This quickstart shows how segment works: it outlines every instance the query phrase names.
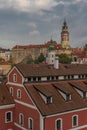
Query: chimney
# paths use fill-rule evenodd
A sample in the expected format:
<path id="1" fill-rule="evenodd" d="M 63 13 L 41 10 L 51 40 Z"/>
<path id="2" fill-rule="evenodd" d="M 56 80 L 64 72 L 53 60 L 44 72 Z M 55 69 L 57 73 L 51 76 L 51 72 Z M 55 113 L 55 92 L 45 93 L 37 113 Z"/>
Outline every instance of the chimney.
<path id="1" fill-rule="evenodd" d="M 59 57 L 57 56 L 55 56 L 54 64 L 54 68 L 57 69 L 59 69 Z"/>

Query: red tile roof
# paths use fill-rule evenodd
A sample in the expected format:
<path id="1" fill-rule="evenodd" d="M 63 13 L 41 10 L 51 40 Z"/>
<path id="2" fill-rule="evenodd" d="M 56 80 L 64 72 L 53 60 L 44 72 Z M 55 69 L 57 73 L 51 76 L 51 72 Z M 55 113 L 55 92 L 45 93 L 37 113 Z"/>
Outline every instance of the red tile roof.
<path id="1" fill-rule="evenodd" d="M 10 65 L 12 64 L 6 61 L 2 61 L 4 62 L 0 62 L 0 65 Z"/>
<path id="2" fill-rule="evenodd" d="M 27 64 L 18 64 L 16 65 L 15 65 L 18 69 L 23 75 L 25 77 L 40 76 L 56 76 L 60 75 L 58 76 L 63 75 L 68 75 L 83 74 L 87 74 L 87 65 L 85 64 L 63 64 L 65 65 L 60 64 L 59 69 L 54 69 L 54 67 L 52 66 L 50 66 L 46 64 L 33 64 L 35 65 Z"/>
<path id="3" fill-rule="evenodd" d="M 0 106 L 5 105 L 15 104 L 13 99 L 8 90 L 5 83 L 1 83 L 3 84 L 0 84 Z"/>
<path id="4" fill-rule="evenodd" d="M 84 53 L 84 52 L 83 48 L 72 48 L 73 54 L 78 55 L 80 55 Z"/>
<path id="5" fill-rule="evenodd" d="M 60 113 L 74 110 L 83 108 L 87 108 L 87 103 L 86 99 L 84 100 L 76 91 L 70 83 L 72 83 L 72 81 L 60 81 L 58 82 L 55 83 L 57 84 L 53 83 L 39 83 L 36 85 L 25 84 L 25 88 L 26 88 L 29 94 L 37 107 L 41 113 L 42 115 L 46 116 Z M 56 85 L 58 85 L 63 88 L 62 89 L 64 88 L 64 90 L 66 89 L 69 93 L 70 91 L 71 96 L 71 100 L 69 101 L 65 101 L 65 100 L 61 94 L 60 94 L 58 90 L 55 86 Z M 49 104 L 46 104 L 40 94 L 39 92 L 41 92 L 40 91 L 44 93 L 46 90 L 46 92 L 50 92 L 52 96 L 53 100 L 53 102 Z M 83 81 L 79 80 L 81 81 L 78 81 L 77 82 L 79 86 L 82 81 L 82 84 L 84 84 L 84 86 L 87 90 L 87 86 Z M 39 88 L 39 91 L 38 90 L 37 88 Z M 76 82 L 74 81 L 73 81 L 74 83 Z M 81 86 L 83 87 L 83 85 Z M 48 94 L 49 96 L 49 93 Z"/>
<path id="6" fill-rule="evenodd" d="M 21 46 L 23 45 L 17 45 L 12 48 L 15 49 L 24 49 L 37 48 L 48 48 L 50 46 L 51 42 L 49 40 L 47 43 L 43 44 L 39 44 L 27 45 L 23 46 L 25 45 Z M 53 46 L 54 44 L 55 49 L 57 49 L 61 48 L 61 44 L 57 44 L 57 42 L 56 41 L 52 41 Z"/>

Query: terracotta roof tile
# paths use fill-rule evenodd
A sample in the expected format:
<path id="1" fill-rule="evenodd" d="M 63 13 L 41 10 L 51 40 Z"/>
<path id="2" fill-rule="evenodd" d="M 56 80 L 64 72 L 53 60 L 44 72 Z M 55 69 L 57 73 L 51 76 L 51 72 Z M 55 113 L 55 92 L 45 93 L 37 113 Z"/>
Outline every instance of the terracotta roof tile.
<path id="1" fill-rule="evenodd" d="M 33 85 L 27 84 L 26 83 L 25 87 L 27 90 L 29 94 L 33 100 L 37 107 L 41 113 L 42 115 L 46 116 L 60 113 L 74 110 L 83 108 L 87 107 L 87 101 L 83 99 L 69 83 L 70 82 L 64 81 L 61 82 L 62 81 L 58 82 L 55 84 L 54 82 L 54 85 L 50 83 L 40 84 L 39 85 L 39 90 L 41 89 L 42 92 L 42 86 L 44 91 L 44 85 L 47 89 L 47 91 L 50 91 L 52 95 L 53 99 L 53 102 L 50 104 L 45 104 L 45 103 L 38 91 Z M 65 99 L 63 97 L 54 86 L 55 85 L 58 83 L 58 86 L 60 82 L 60 85 L 62 88 L 63 90 L 63 86 L 65 91 L 65 89 L 70 92 L 71 96 L 71 101 L 65 101 Z M 80 84 L 82 82 L 84 81 L 80 81 L 80 83 L 78 80 L 78 84 Z"/>
<path id="2" fill-rule="evenodd" d="M 4 84 L 0 84 L 0 106 L 3 105 L 5 105 L 14 104 L 14 103 L 13 99 L 8 90 L 5 84 L 3 83 Z"/>
<path id="3" fill-rule="evenodd" d="M 51 76 L 66 75 L 73 75 L 77 74 L 75 75 L 80 74 L 87 74 L 87 65 L 85 64 L 77 64 L 79 65 L 75 64 L 71 64 L 65 65 L 66 64 L 62 65 L 60 63 L 59 69 L 54 69 L 54 67 L 52 66 L 50 66 L 46 64 L 31 65 L 29 64 L 17 64 L 16 66 L 21 73 L 22 73 L 24 77 L 29 77 L 30 75 L 30 77 L 34 76 L 32 77 L 37 76 Z"/>
<path id="4" fill-rule="evenodd" d="M 12 48 L 14 49 L 24 49 L 37 48 L 48 48 L 50 46 L 51 42 L 49 40 L 47 43 L 43 44 L 36 44 L 24 45 L 26 46 L 22 45 L 17 45 Z M 54 44 L 55 49 L 57 49 L 61 48 L 61 44 L 57 44 L 57 42 L 56 41 L 52 41 L 53 46 Z"/>
<path id="5" fill-rule="evenodd" d="M 35 89 L 36 89 L 40 92 L 47 97 L 48 97 L 52 96 L 52 92 L 51 94 L 50 90 L 47 89 L 47 86 L 43 85 L 34 85 Z"/>

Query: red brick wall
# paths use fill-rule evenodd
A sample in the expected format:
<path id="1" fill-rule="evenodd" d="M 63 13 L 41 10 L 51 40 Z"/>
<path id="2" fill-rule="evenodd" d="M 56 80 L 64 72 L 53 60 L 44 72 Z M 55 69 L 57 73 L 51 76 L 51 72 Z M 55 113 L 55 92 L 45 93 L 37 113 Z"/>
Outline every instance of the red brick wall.
<path id="1" fill-rule="evenodd" d="M 86 125 L 87 123 L 87 115 L 86 117 L 87 113 L 87 110 L 82 110 L 84 111 L 70 113 L 63 115 L 59 116 L 49 117 L 45 119 L 45 130 L 49 130 L 47 129 L 51 130 L 55 130 L 55 122 L 58 118 L 62 118 L 63 126 L 63 130 L 67 130 L 73 128 L 72 125 L 72 116 L 74 115 L 78 115 L 78 126 Z"/>
<path id="2" fill-rule="evenodd" d="M 16 103 L 15 114 L 15 121 L 18 125 L 19 121 L 19 115 L 21 112 L 24 116 L 24 126 L 23 127 L 27 129 L 28 129 L 28 118 L 31 117 L 32 118 L 34 122 L 32 123 L 34 123 L 34 127 L 33 130 L 40 130 L 40 122 L 39 124 L 40 120 L 40 119 L 38 111 L 34 109 L 27 107 L 24 106 Z M 19 130 L 21 129 L 16 129 Z"/>
<path id="3" fill-rule="evenodd" d="M 11 86 L 13 89 L 13 95 L 14 99 L 27 103 L 33 105 L 33 104 L 30 98 L 29 97 L 29 96 L 25 90 L 23 86 L 22 87 L 14 85 L 12 85 L 8 84 L 7 86 L 9 90 Z M 17 90 L 20 89 L 21 91 L 21 99 L 19 98 L 17 98 Z"/>
<path id="4" fill-rule="evenodd" d="M 22 84 L 22 77 L 18 71 L 16 70 L 18 69 L 13 68 L 12 72 L 10 73 L 8 79 L 9 77 L 9 82 L 14 82 L 13 79 L 13 75 L 16 74 L 17 76 L 17 82 L 14 83 L 17 83 Z"/>
<path id="5" fill-rule="evenodd" d="M 12 129 L 14 130 L 14 121 L 13 123 L 14 119 L 12 117 L 12 122 L 6 123 L 5 122 L 5 113 L 9 111 L 12 111 L 13 117 L 14 115 L 14 108 L 9 108 L 7 109 L 0 109 L 0 130 L 5 130 L 13 128 Z"/>

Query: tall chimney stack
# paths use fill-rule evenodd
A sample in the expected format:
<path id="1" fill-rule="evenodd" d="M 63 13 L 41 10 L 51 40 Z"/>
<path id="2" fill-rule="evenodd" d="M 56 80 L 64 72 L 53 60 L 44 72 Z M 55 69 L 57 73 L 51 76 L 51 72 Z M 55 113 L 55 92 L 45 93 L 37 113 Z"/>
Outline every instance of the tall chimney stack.
<path id="1" fill-rule="evenodd" d="M 57 56 L 55 56 L 54 64 L 54 68 L 57 69 L 59 69 L 59 57 Z"/>

